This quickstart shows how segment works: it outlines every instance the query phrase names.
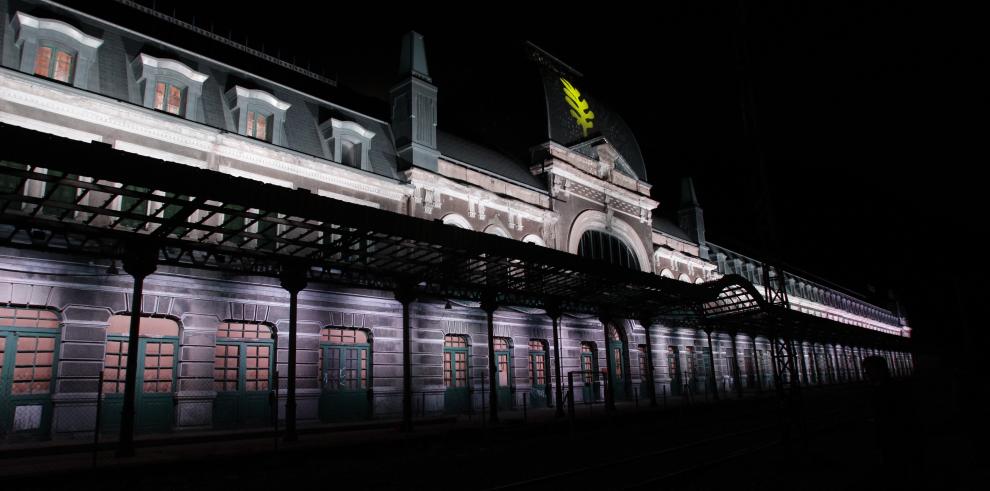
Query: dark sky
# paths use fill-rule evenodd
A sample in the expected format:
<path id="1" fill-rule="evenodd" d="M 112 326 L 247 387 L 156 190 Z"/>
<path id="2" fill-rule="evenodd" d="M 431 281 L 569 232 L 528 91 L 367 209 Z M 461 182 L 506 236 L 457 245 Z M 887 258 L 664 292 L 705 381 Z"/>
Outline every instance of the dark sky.
<path id="1" fill-rule="evenodd" d="M 527 124 L 543 107 L 523 107 L 540 82 L 522 58 L 520 44 L 528 39 L 584 73 L 597 98 L 606 100 L 630 123 L 642 148 L 662 215 L 676 212 L 678 178 L 692 175 L 705 213 L 710 240 L 760 256 L 765 246 L 760 233 L 758 161 L 764 159 L 782 261 L 868 295 L 870 284 L 881 298 L 891 288 L 899 294 L 920 338 L 942 343 L 968 321 L 955 315 L 976 293 L 956 295 L 975 284 L 978 275 L 966 258 L 977 226 L 982 185 L 976 159 L 958 151 L 973 117 L 966 89 L 973 79 L 957 67 L 986 64 L 987 54 L 973 60 L 964 31 L 946 35 L 943 13 L 909 3 L 807 2 L 696 7 L 697 2 L 661 2 L 645 10 L 609 4 L 557 3 L 544 10 L 533 10 L 533 4 L 471 3 L 441 11 L 393 10 L 374 2 L 359 10 L 340 3 L 278 2 L 280 8 L 252 9 L 244 13 L 219 3 L 157 1 L 156 8 L 233 36 L 249 45 L 334 75 L 342 87 L 382 101 L 395 78 L 399 38 L 411 28 L 425 34 L 431 73 L 439 90 L 439 126 L 470 137 L 475 121 L 496 118 Z M 69 2 L 91 11 L 123 9 L 114 2 Z M 743 101 L 751 97 L 749 130 L 743 123 Z M 129 16 L 139 30 L 143 17 Z M 327 91 L 330 100 L 342 91 Z"/>

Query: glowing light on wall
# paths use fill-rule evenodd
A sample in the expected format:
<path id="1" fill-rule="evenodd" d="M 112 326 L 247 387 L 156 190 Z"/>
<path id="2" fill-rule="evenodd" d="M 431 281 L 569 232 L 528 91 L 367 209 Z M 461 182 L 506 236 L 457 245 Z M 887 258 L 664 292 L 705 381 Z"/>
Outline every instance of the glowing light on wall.
<path id="1" fill-rule="evenodd" d="M 563 78 L 560 79 L 563 85 L 563 89 L 565 100 L 571 108 L 569 112 L 571 116 L 575 119 L 577 123 L 582 129 L 584 138 L 588 136 L 588 130 L 594 127 L 593 120 L 595 116 L 594 112 L 590 110 L 589 104 L 586 99 L 581 99 L 581 94 L 570 82 Z"/>

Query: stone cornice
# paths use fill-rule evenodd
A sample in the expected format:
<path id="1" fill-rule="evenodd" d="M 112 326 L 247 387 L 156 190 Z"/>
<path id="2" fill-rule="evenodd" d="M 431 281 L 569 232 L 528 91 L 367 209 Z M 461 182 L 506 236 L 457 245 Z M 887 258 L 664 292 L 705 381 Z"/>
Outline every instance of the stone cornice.
<path id="1" fill-rule="evenodd" d="M 65 35 L 85 46 L 92 48 L 98 48 L 105 42 L 101 39 L 87 35 L 76 28 L 64 22 L 52 19 L 37 18 L 21 12 L 18 12 L 15 17 L 15 29 L 19 30 L 25 27 L 34 29 L 55 31 Z"/>
<path id="2" fill-rule="evenodd" d="M 479 204 L 486 209 L 501 211 L 540 223 L 544 222 L 545 209 L 520 201 L 507 199 L 483 188 L 472 185 L 456 182 L 449 178 L 418 168 L 411 168 L 405 172 L 409 182 L 417 189 L 427 189 L 471 203 Z"/>
<path id="3" fill-rule="evenodd" d="M 178 73 L 190 80 L 202 84 L 208 77 L 208 75 L 194 71 L 186 65 L 175 60 L 167 59 L 160 59 L 142 53 L 138 57 L 139 63 L 143 66 L 147 66 L 155 68 L 161 68 L 173 71 Z"/>

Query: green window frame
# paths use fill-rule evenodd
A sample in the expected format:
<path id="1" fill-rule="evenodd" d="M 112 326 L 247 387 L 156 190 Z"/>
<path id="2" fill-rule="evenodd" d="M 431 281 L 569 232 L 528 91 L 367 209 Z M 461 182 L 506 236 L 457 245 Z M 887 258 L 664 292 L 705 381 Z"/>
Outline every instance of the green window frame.
<path id="1" fill-rule="evenodd" d="M 0 435 L 7 432 L 46 434 L 50 425 L 52 409 L 51 397 L 57 376 L 60 324 L 57 316 L 53 311 L 26 307 L 1 307 L 0 312 Z M 18 417 L 18 413 L 37 410 L 36 417 Z M 32 426 L 17 427 L 18 421 Z"/>
<path id="2" fill-rule="evenodd" d="M 512 378 L 511 373 L 512 367 L 511 344 L 509 338 L 501 337 L 496 337 L 494 340 L 494 349 L 496 360 L 497 375 L 496 380 L 499 387 L 510 387 L 512 383 Z"/>
<path id="3" fill-rule="evenodd" d="M 359 329 L 327 327 L 321 330 L 320 363 L 320 385 L 324 391 L 331 392 L 363 391 L 368 389 L 370 382 L 370 343 L 367 331 Z"/>
<path id="4" fill-rule="evenodd" d="M 245 134 L 250 137 L 269 142 L 271 142 L 272 138 L 274 118 L 272 114 L 252 108 L 248 110 L 246 123 Z"/>
<path id="5" fill-rule="evenodd" d="M 74 77 L 76 55 L 73 51 L 51 44 L 44 43 L 39 45 L 36 53 L 34 73 L 43 77 L 62 82 L 72 84 Z"/>
<path id="6" fill-rule="evenodd" d="M 443 360 L 444 386 L 448 388 L 466 388 L 468 385 L 468 379 L 467 375 L 469 366 L 469 348 L 466 336 L 454 335 L 446 335 L 444 339 Z"/>
<path id="7" fill-rule="evenodd" d="M 271 327 L 262 323 L 228 321 L 221 324 L 218 329 L 214 360 L 214 390 L 219 393 L 233 393 L 266 392 L 271 390 L 275 364 L 275 353 Z"/>
<path id="8" fill-rule="evenodd" d="M 580 353 L 581 368 L 582 372 L 597 371 L 595 368 L 597 363 L 595 348 L 590 343 L 584 342 L 581 345 L 581 355 Z M 592 383 L 593 375 L 588 373 L 583 373 L 582 376 L 586 385 Z"/>
<path id="9" fill-rule="evenodd" d="M 155 94 L 153 102 L 153 108 L 160 111 L 180 116 L 184 116 L 185 112 L 186 92 L 186 87 L 167 81 L 157 81 L 155 87 Z"/>
<path id="10" fill-rule="evenodd" d="M 546 362 L 549 357 L 546 342 L 542 340 L 532 339 L 529 342 L 529 366 L 530 382 L 533 388 L 543 388 L 547 385 L 548 375 L 546 368 Z"/>

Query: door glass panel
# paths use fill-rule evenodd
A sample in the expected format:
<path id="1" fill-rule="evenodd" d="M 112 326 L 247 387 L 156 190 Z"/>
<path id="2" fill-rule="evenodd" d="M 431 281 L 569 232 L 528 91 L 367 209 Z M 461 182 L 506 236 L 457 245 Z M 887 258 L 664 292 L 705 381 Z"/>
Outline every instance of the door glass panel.
<path id="1" fill-rule="evenodd" d="M 54 338 L 48 337 L 30 336 L 20 335 L 17 340 L 17 349 L 15 358 L 14 371 L 11 389 L 11 394 L 38 394 L 50 392 L 52 376 L 52 364 L 54 348 Z"/>
<path id="2" fill-rule="evenodd" d="M 497 359 L 498 373 L 498 382 L 500 386 L 509 386 L 509 377 L 508 354 L 500 354 L 495 358 Z"/>
<path id="3" fill-rule="evenodd" d="M 218 344 L 215 349 L 214 385 L 217 392 L 229 392 L 238 390 L 238 378 L 240 346 L 236 344 L 224 345 Z"/>
<path id="4" fill-rule="evenodd" d="M 174 359 L 171 348 L 171 341 L 146 341 L 143 377 L 143 393 L 167 393 L 172 391 Z M 164 347 L 169 344 L 169 348 Z"/>
<path id="5" fill-rule="evenodd" d="M 103 382 L 103 393 L 122 393 L 124 390 L 125 378 L 125 372 L 127 360 L 127 342 L 124 340 L 108 339 L 107 344 L 104 361 Z"/>

